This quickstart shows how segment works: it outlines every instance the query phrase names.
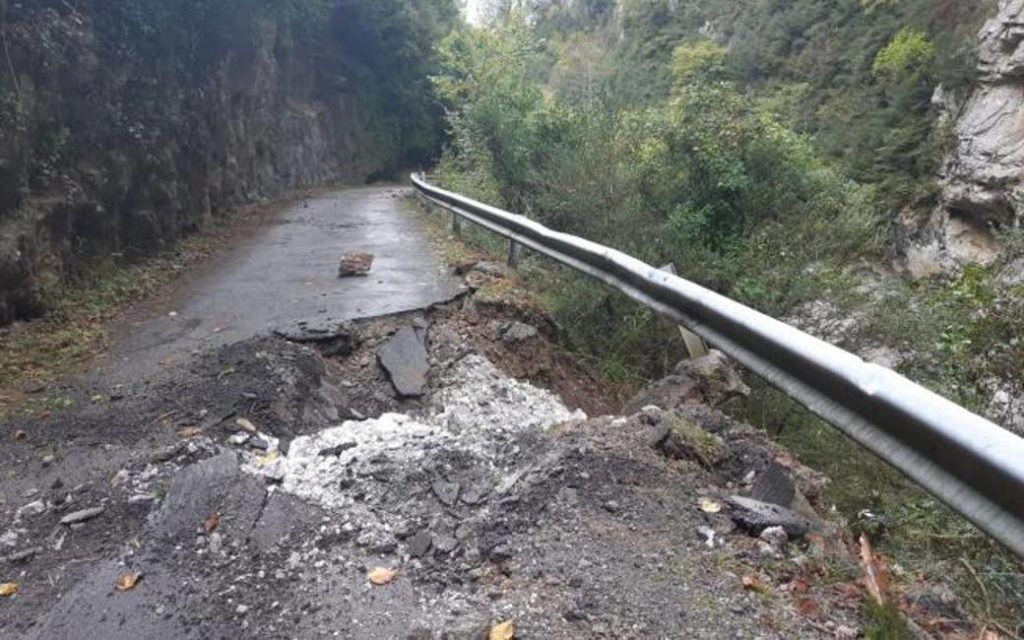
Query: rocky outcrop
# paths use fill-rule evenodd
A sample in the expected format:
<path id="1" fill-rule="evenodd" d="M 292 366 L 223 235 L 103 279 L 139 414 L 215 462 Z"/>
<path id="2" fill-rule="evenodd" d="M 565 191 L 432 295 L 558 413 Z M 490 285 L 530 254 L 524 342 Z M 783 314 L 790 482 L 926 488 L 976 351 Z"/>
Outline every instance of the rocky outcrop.
<path id="1" fill-rule="evenodd" d="M 992 232 L 1001 227 L 1019 224 L 1024 208 L 1021 201 L 1024 196 L 1024 0 L 1000 0 L 997 16 L 986 23 L 979 34 L 978 64 L 979 84 L 965 100 L 957 100 L 941 88 L 936 92 L 935 103 L 952 125 L 956 144 L 941 173 L 942 192 L 938 206 L 927 215 L 920 217 L 908 212 L 901 220 L 913 237 L 906 251 L 908 270 L 916 277 L 927 276 L 970 263 L 989 264 L 998 256 L 998 246 Z"/>
<path id="2" fill-rule="evenodd" d="M 285 190 L 343 180 L 360 181 L 384 168 L 396 149 L 384 149 L 372 86 L 355 86 L 346 76 L 345 54 L 327 26 L 302 24 L 274 13 L 254 15 L 227 7 L 181 5 L 133 14 L 131 5 L 46 2 L 0 4 L 0 222 L 0 325 L 41 312 L 47 284 L 65 281 L 88 258 L 151 253 L 241 203 L 260 200 Z M 202 10 L 223 12 L 215 19 L 195 15 Z"/>

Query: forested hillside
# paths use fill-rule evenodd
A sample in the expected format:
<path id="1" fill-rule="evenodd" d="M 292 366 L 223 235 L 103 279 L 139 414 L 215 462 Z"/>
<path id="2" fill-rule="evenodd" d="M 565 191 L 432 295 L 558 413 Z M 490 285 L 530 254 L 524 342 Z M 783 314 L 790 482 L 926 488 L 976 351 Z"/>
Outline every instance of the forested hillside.
<path id="1" fill-rule="evenodd" d="M 112 2 L 87 0 L 3 2 L 0 9 L 0 324 L 40 314 L 56 287 L 75 278 L 80 266 L 94 259 L 148 254 L 239 204 L 269 197 L 285 189 L 392 174 L 397 168 L 429 158 L 438 148 L 441 112 L 430 95 L 428 75 L 434 71 L 433 45 L 449 31 L 458 15 L 454 0 L 427 0 L 411 3 L 394 0 L 129 0 Z"/>
<path id="2" fill-rule="evenodd" d="M 438 96 L 447 106 L 451 139 L 438 176 L 447 186 L 540 219 L 551 226 L 620 248 L 653 264 L 674 263 L 684 276 L 891 367 L 1014 430 L 1024 429 L 1024 343 L 1024 274 L 1017 185 L 1024 172 L 1013 127 L 1024 104 L 1018 73 L 1021 4 L 948 0 L 585 0 L 493 3 L 490 24 L 452 34 L 441 48 L 443 71 L 434 79 Z M 838 481 L 831 499 L 853 521 L 868 512 L 885 549 L 923 572 L 936 567 L 976 584 L 963 563 L 980 565 L 991 597 L 1015 617 L 1024 587 L 1019 570 L 963 524 L 772 391 L 760 386 L 734 411 L 773 432 Z M 566 338 L 609 379 L 628 382 L 663 376 L 682 355 L 679 339 L 654 316 L 597 286 L 563 273 L 546 292 Z M 997 120 L 980 149 L 971 130 Z M 991 157 L 1005 158 L 986 170 Z"/>

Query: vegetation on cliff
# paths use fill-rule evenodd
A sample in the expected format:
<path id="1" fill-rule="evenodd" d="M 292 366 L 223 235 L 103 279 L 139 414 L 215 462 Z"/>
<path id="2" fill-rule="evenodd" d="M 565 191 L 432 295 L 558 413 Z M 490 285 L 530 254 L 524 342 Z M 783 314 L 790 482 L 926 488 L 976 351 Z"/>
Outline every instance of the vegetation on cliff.
<path id="1" fill-rule="evenodd" d="M 931 95 L 939 84 L 954 95 L 970 85 L 975 67 L 973 37 L 992 4 L 931 0 L 799 0 L 795 2 L 593 0 L 580 2 L 505 3 L 492 26 L 453 33 L 441 47 L 443 70 L 435 79 L 437 95 L 446 103 L 451 140 L 438 174 L 446 186 L 535 217 L 548 225 L 620 248 L 655 265 L 673 262 L 686 277 L 882 362 L 1011 428 L 1020 428 L 1011 400 L 1021 394 L 1020 363 L 1024 347 L 1016 337 L 1024 326 L 1017 232 L 1005 231 L 1005 256 L 989 267 L 970 267 L 941 280 L 909 283 L 885 267 L 895 248 L 896 218 L 904 209 L 936 205 L 938 171 L 948 140 Z M 750 401 L 734 410 L 775 431 L 816 465 L 840 479 L 832 499 L 851 520 L 864 510 L 876 514 L 880 544 L 916 570 L 944 572 L 976 585 L 975 565 L 987 586 L 976 607 L 1012 620 L 1024 589 L 1019 568 L 981 535 L 767 388 L 759 387 Z M 653 315 L 591 283 L 566 275 L 548 293 L 567 340 L 611 379 L 636 380 L 663 376 L 683 353 L 678 338 Z"/>

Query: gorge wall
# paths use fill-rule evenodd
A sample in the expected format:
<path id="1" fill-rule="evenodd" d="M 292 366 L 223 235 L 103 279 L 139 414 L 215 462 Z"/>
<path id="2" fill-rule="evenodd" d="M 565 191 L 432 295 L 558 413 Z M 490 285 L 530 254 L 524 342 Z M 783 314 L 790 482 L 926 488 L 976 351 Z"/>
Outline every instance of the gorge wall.
<path id="1" fill-rule="evenodd" d="M 941 194 L 938 206 L 924 217 L 908 216 L 903 221 L 916 237 L 907 249 L 907 266 L 914 276 L 926 276 L 965 264 L 989 264 L 998 256 L 999 247 L 993 231 L 1019 225 L 1024 208 L 1024 41 L 1024 0 L 1000 0 L 997 14 L 984 25 L 979 35 L 978 54 L 978 83 L 969 96 L 959 98 L 939 88 L 935 100 L 954 136 L 954 148 L 944 164 L 940 178 Z"/>
<path id="2" fill-rule="evenodd" d="M 238 0 L 210 3 L 204 0 L 42 1 L 21 3 L 0 1 L 0 325 L 42 313 L 49 287 L 67 280 L 89 257 L 146 254 L 198 228 L 236 205 L 269 197 L 284 190 L 336 181 L 362 181 L 407 159 L 409 136 L 396 125 L 402 107 L 360 56 L 373 56 L 380 36 L 359 25 L 366 2 L 295 0 L 277 3 Z M 421 39 L 433 39 L 429 29 L 419 26 Z M 397 38 L 403 25 L 392 26 Z"/>

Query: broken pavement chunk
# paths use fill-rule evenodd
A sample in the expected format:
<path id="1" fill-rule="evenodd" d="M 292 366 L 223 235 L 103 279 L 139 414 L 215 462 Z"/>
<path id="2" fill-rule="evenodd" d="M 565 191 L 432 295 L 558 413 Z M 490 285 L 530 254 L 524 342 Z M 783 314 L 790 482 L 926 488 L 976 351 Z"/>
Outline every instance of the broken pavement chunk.
<path id="1" fill-rule="evenodd" d="M 374 255 L 369 253 L 361 252 L 348 252 L 343 255 L 340 260 L 338 273 L 339 277 L 366 276 L 371 269 L 374 259 Z"/>
<path id="2" fill-rule="evenodd" d="M 739 526 L 745 530 L 759 536 L 765 529 L 773 527 L 781 527 L 790 538 L 798 538 L 804 536 L 811 530 L 812 524 L 810 520 L 791 510 L 777 505 L 739 496 L 732 496 L 727 501 L 731 508 L 730 517 Z"/>
<path id="3" fill-rule="evenodd" d="M 424 395 L 429 367 L 423 333 L 410 325 L 401 329 L 379 349 L 377 355 L 380 362 L 389 375 L 395 389 L 400 397 L 419 397 Z"/>

